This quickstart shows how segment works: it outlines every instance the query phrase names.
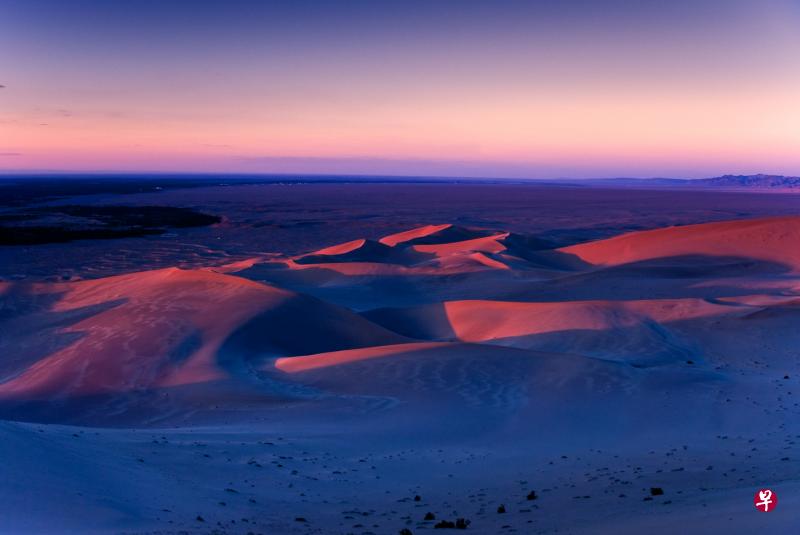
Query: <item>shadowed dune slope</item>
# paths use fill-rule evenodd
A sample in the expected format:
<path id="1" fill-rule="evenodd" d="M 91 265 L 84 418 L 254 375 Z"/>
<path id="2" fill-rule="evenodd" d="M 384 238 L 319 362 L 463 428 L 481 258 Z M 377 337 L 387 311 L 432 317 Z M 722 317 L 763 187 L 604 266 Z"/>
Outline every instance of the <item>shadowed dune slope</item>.
<path id="1" fill-rule="evenodd" d="M 663 400 L 650 396 L 651 392 L 668 388 L 677 393 L 699 382 L 712 382 L 720 380 L 716 373 L 690 369 L 641 369 L 627 364 L 575 355 L 526 350 L 518 348 L 459 343 L 413 343 L 279 359 L 275 364 L 288 381 L 293 381 L 344 397 L 379 410 L 396 406 L 392 425 L 399 426 L 445 427 L 451 431 L 461 426 L 474 432 L 473 426 L 484 428 L 516 421 L 515 432 L 529 430 L 532 421 L 557 425 L 579 425 L 586 431 L 587 417 L 598 418 L 595 422 L 603 422 L 605 432 L 617 425 L 611 415 L 623 407 L 628 407 L 629 422 L 647 418 L 647 413 L 662 405 Z"/>
<path id="2" fill-rule="evenodd" d="M 529 395 L 558 396 L 558 392 L 574 393 L 585 388 L 597 392 L 621 391 L 635 386 L 635 380 L 644 376 L 644 372 L 619 364 L 577 356 L 526 351 L 512 348 L 459 343 L 414 343 L 326 353 L 315 355 L 277 359 L 275 367 L 289 376 L 332 392 L 355 395 L 386 395 L 413 402 L 447 398 L 483 408 L 517 408 L 526 403 Z"/>
<path id="3" fill-rule="evenodd" d="M 563 396 L 582 396 L 591 390 L 596 394 L 621 392 L 639 387 L 638 383 L 645 375 L 639 370 L 613 363 L 577 356 L 526 351 L 512 348 L 458 343 L 416 343 L 411 344 L 351 350 L 300 357 L 277 359 L 275 366 L 287 374 L 287 379 L 296 380 L 333 393 L 348 395 L 389 397 L 417 405 L 440 401 L 446 406 L 456 403 L 460 409 L 501 410 L 520 409 L 530 404 L 532 398 L 554 402 L 563 401 Z M 442 406 L 429 405 L 427 409 L 437 412 Z"/>

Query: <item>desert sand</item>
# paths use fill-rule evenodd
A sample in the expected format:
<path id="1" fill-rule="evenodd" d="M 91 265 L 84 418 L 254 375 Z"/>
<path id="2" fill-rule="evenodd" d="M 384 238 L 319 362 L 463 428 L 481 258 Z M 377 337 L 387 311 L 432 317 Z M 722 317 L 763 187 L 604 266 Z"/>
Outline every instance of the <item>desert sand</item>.
<path id="1" fill-rule="evenodd" d="M 440 522 L 464 518 L 473 533 L 674 533 L 679 524 L 681 533 L 788 533 L 796 525 L 800 470 L 798 398 L 800 330 L 800 217 L 786 216 L 666 227 L 559 247 L 517 232 L 444 223 L 422 225 L 374 239 L 362 237 L 299 254 L 261 254 L 193 269 L 164 268 L 75 281 L 6 281 L 0 287 L 0 452 L 4 482 L 0 490 L 0 533 L 371 533 L 428 532 Z M 780 495 L 780 509 L 771 515 L 756 514 L 752 493 L 766 486 Z"/>

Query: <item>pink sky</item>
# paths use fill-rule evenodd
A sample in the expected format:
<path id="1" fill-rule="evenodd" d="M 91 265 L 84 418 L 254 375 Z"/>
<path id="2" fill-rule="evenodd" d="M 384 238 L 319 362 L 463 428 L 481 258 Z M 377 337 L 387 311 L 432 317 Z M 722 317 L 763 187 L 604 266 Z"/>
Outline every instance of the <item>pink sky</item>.
<path id="1" fill-rule="evenodd" d="M 12 5 L 0 20 L 0 48 L 4 65 L 0 93 L 0 171 L 41 170 L 281 172 L 552 177 L 627 176 L 708 176 L 725 173 L 800 173 L 800 10 L 796 2 L 709 2 L 715 9 L 701 9 L 689 2 L 663 7 L 645 0 L 637 10 L 618 0 L 610 2 L 608 13 L 586 8 L 592 3 L 576 2 L 575 9 L 521 9 L 516 3 L 498 4 L 487 23 L 486 7 L 454 17 L 436 12 L 417 17 L 403 11 L 334 13 L 278 11 L 245 17 L 210 11 L 203 1 L 195 13 L 141 13 L 80 2 L 74 13 L 59 13 L 57 3 L 43 1 Z M 341 17 L 340 26 L 325 23 L 334 15 Z M 143 24 L 143 16 L 152 16 L 157 23 Z"/>

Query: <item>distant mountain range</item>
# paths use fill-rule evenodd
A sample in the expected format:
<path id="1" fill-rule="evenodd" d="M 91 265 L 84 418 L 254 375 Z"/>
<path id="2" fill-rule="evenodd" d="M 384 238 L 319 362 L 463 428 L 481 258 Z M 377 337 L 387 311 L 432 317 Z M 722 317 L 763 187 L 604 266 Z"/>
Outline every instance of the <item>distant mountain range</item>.
<path id="1" fill-rule="evenodd" d="M 561 184 L 565 182 L 569 184 L 641 187 L 703 187 L 749 189 L 800 189 L 800 177 L 792 176 L 760 174 L 752 175 L 725 175 L 717 177 L 700 179 L 654 178 L 620 178 L 588 179 L 580 180 L 576 179 L 560 180 Z"/>
<path id="2" fill-rule="evenodd" d="M 731 187 L 775 188 L 800 188 L 800 177 L 792 176 L 759 174 L 753 175 L 727 175 L 711 178 L 688 181 L 693 184 L 700 185 Z"/>

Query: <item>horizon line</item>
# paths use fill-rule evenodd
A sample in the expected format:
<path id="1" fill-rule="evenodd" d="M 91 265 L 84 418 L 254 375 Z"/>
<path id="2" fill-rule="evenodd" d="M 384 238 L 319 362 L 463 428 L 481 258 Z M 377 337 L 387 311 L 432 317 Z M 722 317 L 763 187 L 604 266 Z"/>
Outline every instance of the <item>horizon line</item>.
<path id="1" fill-rule="evenodd" d="M 783 177 L 793 177 L 798 175 L 763 173 L 723 173 L 712 176 L 693 178 L 666 176 L 618 176 L 572 177 L 567 176 L 543 178 L 529 177 L 499 177 L 468 175 L 402 174 L 388 173 L 384 174 L 352 173 L 303 173 L 281 172 L 234 172 L 214 171 L 210 172 L 196 171 L 161 171 L 157 170 L 139 171 L 104 170 L 0 170 L 0 178 L 49 178 L 53 177 L 74 178 L 81 176 L 136 177 L 185 177 L 256 178 L 260 177 L 289 178 L 308 178 L 399 179 L 460 180 L 505 181 L 527 181 L 536 182 L 559 181 L 581 181 L 621 180 L 652 181 L 662 180 L 673 181 L 695 181 L 720 177 L 768 176 Z"/>

